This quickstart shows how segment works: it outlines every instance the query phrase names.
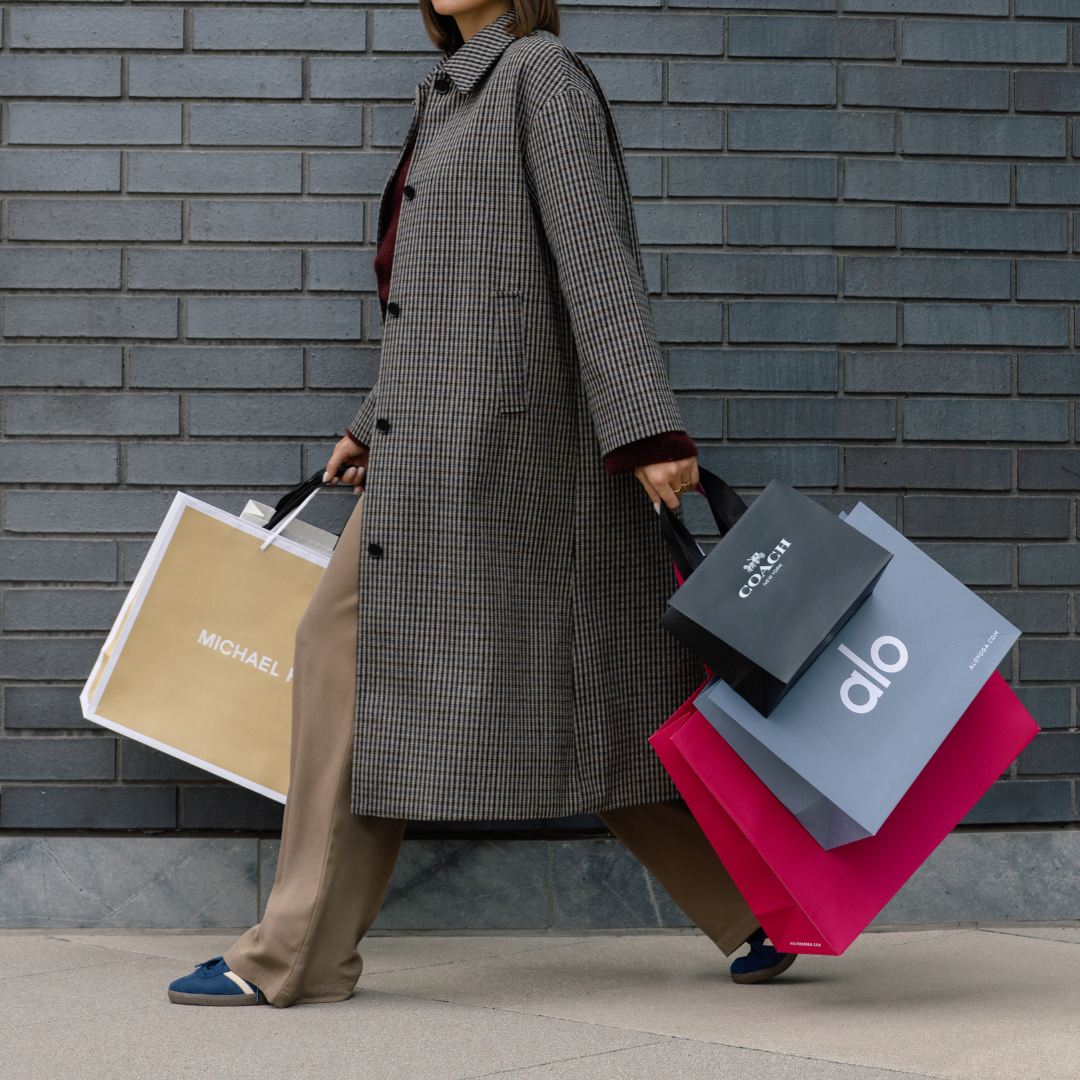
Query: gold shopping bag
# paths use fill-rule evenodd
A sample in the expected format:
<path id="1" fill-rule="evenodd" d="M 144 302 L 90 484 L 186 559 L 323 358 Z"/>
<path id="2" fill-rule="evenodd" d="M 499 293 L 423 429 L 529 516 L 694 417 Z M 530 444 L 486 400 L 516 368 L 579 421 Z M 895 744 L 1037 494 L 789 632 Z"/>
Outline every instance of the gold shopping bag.
<path id="1" fill-rule="evenodd" d="M 292 672 L 295 630 L 327 566 L 335 537 L 299 523 L 268 543 L 271 534 L 253 522 L 266 509 L 250 502 L 242 519 L 178 492 L 80 696 L 85 718 L 283 803 L 289 776 Z"/>

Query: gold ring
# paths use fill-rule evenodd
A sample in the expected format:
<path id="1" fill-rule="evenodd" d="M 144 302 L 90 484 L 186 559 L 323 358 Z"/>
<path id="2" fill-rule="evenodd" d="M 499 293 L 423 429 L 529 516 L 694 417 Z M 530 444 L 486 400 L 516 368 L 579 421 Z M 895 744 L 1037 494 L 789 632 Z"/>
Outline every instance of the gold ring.
<path id="1" fill-rule="evenodd" d="M 689 483 L 679 485 L 681 486 L 673 490 L 673 494 L 678 495 L 691 486 Z"/>

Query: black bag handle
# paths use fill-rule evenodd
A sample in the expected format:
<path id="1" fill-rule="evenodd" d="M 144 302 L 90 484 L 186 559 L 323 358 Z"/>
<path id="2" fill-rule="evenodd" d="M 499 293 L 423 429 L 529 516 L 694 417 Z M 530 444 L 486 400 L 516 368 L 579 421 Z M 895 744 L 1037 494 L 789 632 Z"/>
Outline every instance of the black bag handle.
<path id="1" fill-rule="evenodd" d="M 663 502 L 660 508 L 661 531 L 670 555 L 681 578 L 685 581 L 703 561 L 705 557 L 684 524 Z M 699 491 L 706 497 L 721 537 L 725 535 L 746 511 L 747 506 L 743 499 L 720 477 L 699 466 Z"/>
<path id="2" fill-rule="evenodd" d="M 272 530 L 278 523 L 303 502 L 309 495 L 323 484 L 324 470 L 320 470 L 308 479 L 284 494 L 275 506 L 275 512 L 263 527 L 268 530 Z M 346 470 L 352 466 L 342 465 L 337 472 L 337 477 L 341 478 Z"/>

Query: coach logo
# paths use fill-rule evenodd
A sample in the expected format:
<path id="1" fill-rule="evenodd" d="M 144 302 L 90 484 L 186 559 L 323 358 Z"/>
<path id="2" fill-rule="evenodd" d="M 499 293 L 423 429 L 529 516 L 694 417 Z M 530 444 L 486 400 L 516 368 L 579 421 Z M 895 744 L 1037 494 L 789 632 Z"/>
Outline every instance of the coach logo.
<path id="1" fill-rule="evenodd" d="M 756 587 L 763 583 L 767 585 L 773 576 L 781 567 L 779 560 L 792 543 L 783 538 L 770 553 L 755 552 L 751 555 L 743 569 L 751 574 L 745 585 L 740 589 L 738 594 L 740 598 L 748 598 Z"/>
<path id="2" fill-rule="evenodd" d="M 870 650 L 873 667 L 843 644 L 838 644 L 838 650 L 862 671 L 854 670 L 841 686 L 840 697 L 846 708 L 857 714 L 864 714 L 873 710 L 884 692 L 892 683 L 883 673 L 893 674 L 900 671 L 907 665 L 909 657 L 907 648 L 897 637 L 883 635 L 874 641 Z M 862 687 L 867 693 L 867 700 L 861 704 L 852 700 L 851 691 L 856 687 Z M 893 663 L 882 658 L 882 648 L 895 649 L 897 656 Z M 872 682 L 865 675 L 876 681 Z"/>

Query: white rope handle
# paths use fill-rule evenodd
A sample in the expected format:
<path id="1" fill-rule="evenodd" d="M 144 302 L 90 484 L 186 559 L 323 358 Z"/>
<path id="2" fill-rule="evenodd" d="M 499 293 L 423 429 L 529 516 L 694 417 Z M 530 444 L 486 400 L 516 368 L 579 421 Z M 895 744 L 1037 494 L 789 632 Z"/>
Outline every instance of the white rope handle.
<path id="1" fill-rule="evenodd" d="M 315 497 L 322 489 L 321 485 L 315 488 L 307 498 L 281 521 L 270 534 L 266 541 L 260 547 L 260 552 L 265 551 L 278 537 L 282 532 L 301 512 Z"/>

